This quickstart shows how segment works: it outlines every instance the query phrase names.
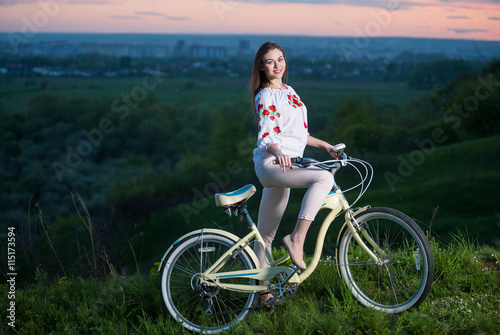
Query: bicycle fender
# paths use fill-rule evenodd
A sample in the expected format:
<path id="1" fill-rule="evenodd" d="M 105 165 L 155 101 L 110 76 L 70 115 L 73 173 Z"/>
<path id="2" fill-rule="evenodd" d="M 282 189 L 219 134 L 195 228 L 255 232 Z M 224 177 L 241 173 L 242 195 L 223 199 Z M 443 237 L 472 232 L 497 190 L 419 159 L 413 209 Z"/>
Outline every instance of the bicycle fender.
<path id="1" fill-rule="evenodd" d="M 223 230 L 217 229 L 205 228 L 190 232 L 184 235 L 175 241 L 167 250 L 163 256 L 160 262 L 158 269 L 159 273 L 161 271 L 166 262 L 165 260 L 168 256 L 171 251 L 177 246 L 177 244 L 186 239 L 196 235 L 210 233 L 221 235 L 226 237 L 230 239 L 236 243 L 240 238 L 234 234 Z M 245 249 L 251 258 L 254 263 L 256 267 L 260 267 L 260 263 L 252 249 L 248 246 L 246 246 Z"/>
<path id="2" fill-rule="evenodd" d="M 335 256 L 336 256 L 337 268 L 339 272 L 339 276 L 340 274 L 340 270 L 338 264 L 338 248 L 340 241 L 340 239 L 345 229 L 349 229 L 347 227 L 347 222 L 344 222 L 344 223 L 340 230 L 337 238 Z M 366 206 L 362 207 L 355 211 L 353 214 L 354 217 L 363 212 L 371 208 L 370 204 Z"/>

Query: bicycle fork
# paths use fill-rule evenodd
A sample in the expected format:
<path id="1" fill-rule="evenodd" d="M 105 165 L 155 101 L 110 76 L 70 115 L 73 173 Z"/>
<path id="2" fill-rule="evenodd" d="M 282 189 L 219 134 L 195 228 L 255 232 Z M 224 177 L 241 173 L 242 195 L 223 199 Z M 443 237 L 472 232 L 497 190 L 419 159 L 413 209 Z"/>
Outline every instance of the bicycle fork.
<path id="1" fill-rule="evenodd" d="M 353 213 L 352 209 L 348 209 L 345 213 L 345 217 L 347 226 L 350 231 L 355 239 L 358 243 L 369 256 L 374 260 L 376 264 L 381 266 L 386 264 L 391 260 L 388 259 L 386 254 L 378 245 L 372 238 L 366 228 L 357 221 L 354 216 L 358 211 L 355 213 Z M 361 238 L 358 232 L 360 232 L 368 243 L 380 256 L 375 255 L 372 251 L 367 245 Z M 366 207 L 361 210 L 366 210 Z"/>

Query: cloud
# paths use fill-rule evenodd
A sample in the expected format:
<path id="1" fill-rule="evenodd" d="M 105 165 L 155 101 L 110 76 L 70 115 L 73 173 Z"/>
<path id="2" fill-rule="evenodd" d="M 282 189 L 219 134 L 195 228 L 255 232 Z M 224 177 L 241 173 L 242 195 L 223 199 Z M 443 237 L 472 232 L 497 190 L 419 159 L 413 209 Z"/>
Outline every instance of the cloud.
<path id="1" fill-rule="evenodd" d="M 123 0 L 52 0 L 62 5 L 79 4 L 101 5 L 102 4 L 119 4 L 123 2 Z M 0 0 L 0 7 L 5 6 L 11 6 L 25 4 L 30 4 L 39 3 L 41 0 Z"/>
<path id="2" fill-rule="evenodd" d="M 180 21 L 191 20 L 191 18 L 189 17 L 183 17 L 169 16 L 165 16 L 165 19 L 170 20 L 176 21 Z"/>
<path id="3" fill-rule="evenodd" d="M 470 19 L 470 17 L 466 16 L 448 16 L 447 19 Z"/>
<path id="4" fill-rule="evenodd" d="M 11 0 L 0 0 L 0 6 L 6 6 L 20 4 L 30 3 L 34 3 L 36 1 L 30 0 L 21 0 L 17 1 Z"/>
<path id="5" fill-rule="evenodd" d="M 141 17 L 137 16 L 133 16 L 117 15 L 112 15 L 107 17 L 110 17 L 108 18 L 119 19 L 129 19 L 138 20 L 142 19 Z"/>
<path id="6" fill-rule="evenodd" d="M 440 0 L 440 2 L 451 4 L 459 2 L 464 2 L 469 4 L 476 3 L 485 3 L 500 4 L 500 0 L 477 0 L 473 2 L 472 2 L 469 0 Z"/>
<path id="7" fill-rule="evenodd" d="M 376 7 L 385 8 L 393 10 L 399 9 L 403 7 L 416 6 L 425 5 L 418 2 L 409 1 L 389 0 L 327 0 L 238 0 L 243 2 L 272 3 L 287 3 L 310 4 L 340 4 L 361 7 Z"/>
<path id="8" fill-rule="evenodd" d="M 464 29 L 450 28 L 447 30 L 452 31 L 458 34 L 476 33 L 477 32 L 485 32 L 485 33 L 489 32 L 489 30 L 479 29 Z"/>
<path id="9" fill-rule="evenodd" d="M 137 11 L 133 13 L 137 15 L 141 15 L 158 16 L 164 16 L 164 14 L 163 13 L 155 12 L 140 11 Z"/>
<path id="10" fill-rule="evenodd" d="M 162 13 L 158 12 L 139 11 L 135 11 L 134 14 L 139 15 L 154 16 L 163 17 L 167 20 L 178 21 L 182 21 L 191 20 L 191 18 L 190 17 L 176 16 L 168 16 Z"/>
<path id="11" fill-rule="evenodd" d="M 340 4 L 364 7 L 398 8 L 404 8 L 420 6 L 439 6 L 444 4 L 453 5 L 460 3 L 465 3 L 469 5 L 477 4 L 481 3 L 486 4 L 500 4 L 500 0 L 477 0 L 473 2 L 469 0 L 434 0 L 430 2 L 429 1 L 421 0 L 408 1 L 402 0 L 328 0 L 235 0 L 233 1 L 267 3 L 289 3 L 312 4 Z"/>
<path id="12" fill-rule="evenodd" d="M 500 17 L 488 17 L 488 20 L 500 20 Z"/>

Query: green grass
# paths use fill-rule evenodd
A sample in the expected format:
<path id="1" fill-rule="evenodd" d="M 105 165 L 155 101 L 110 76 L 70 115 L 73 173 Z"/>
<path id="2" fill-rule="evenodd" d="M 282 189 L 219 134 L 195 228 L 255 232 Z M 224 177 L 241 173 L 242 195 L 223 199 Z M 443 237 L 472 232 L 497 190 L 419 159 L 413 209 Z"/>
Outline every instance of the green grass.
<path id="1" fill-rule="evenodd" d="M 497 188 L 500 183 L 500 175 L 497 170 L 500 165 L 500 135 L 436 148 L 433 154 L 427 156 L 422 164 L 415 167 L 415 171 L 402 182 L 397 184 L 392 191 L 383 174 L 388 171 L 397 173 L 399 161 L 398 156 L 386 154 L 364 158 L 374 165 L 375 173 L 373 184 L 355 206 L 363 206 L 367 205 L 393 208 L 403 212 L 415 220 L 421 228 L 442 243 L 453 242 L 453 233 L 459 229 L 467 233 L 482 244 L 499 246 L 500 244 Z M 145 224 L 144 238 L 148 243 L 148 248 L 143 250 L 143 262 L 152 262 L 158 260 L 172 242 L 187 232 L 202 228 L 220 228 L 234 232 L 238 236 L 244 236 L 248 231 L 246 223 L 235 218 L 229 219 L 222 209 L 215 206 L 214 198 L 208 198 L 206 207 L 190 217 L 190 224 L 186 224 L 178 207 L 167 208 L 166 212 L 154 213 Z M 277 233 L 275 246 L 280 246 L 281 238 L 293 230 L 305 190 L 294 189 Z M 320 211 L 310 229 L 306 240 L 305 251 L 311 255 L 314 251 L 316 237 L 327 211 Z M 332 224 L 326 236 L 324 250 L 334 250 L 338 234 L 344 220 L 340 216 Z M 258 180 L 248 180 L 244 183 L 254 183 L 259 191 L 247 202 L 253 220 L 257 219 L 261 187 Z M 337 183 L 344 189 L 356 184 L 358 180 L 350 178 L 355 172 L 351 170 L 340 171 L 337 176 Z M 473 153 L 474 159 L 466 160 L 456 154 L 461 151 Z M 349 201 L 354 200 L 359 192 L 357 188 L 346 195 Z M 407 160 L 410 153 L 400 155 Z M 172 222 L 180 223 L 165 229 Z"/>
<path id="2" fill-rule="evenodd" d="M 388 172 L 398 174 L 398 169 L 401 159 L 408 161 L 412 153 L 408 153 L 394 157 L 383 156 L 374 160 L 375 171 L 376 175 L 373 186 L 362 199 L 361 203 L 395 208 L 404 212 L 420 223 L 423 229 L 431 229 L 441 241 L 451 241 L 448 232 L 453 232 L 458 228 L 463 231 L 468 231 L 473 238 L 478 238 L 483 243 L 500 245 L 500 237 L 497 229 L 492 228 L 499 224 L 498 209 L 498 199 L 496 185 L 500 185 L 500 175 L 497 170 L 500 163 L 500 135 L 482 139 L 469 141 L 436 148 L 433 152 L 425 156 L 421 164 L 414 166 L 414 172 L 404 177 L 404 181 L 395 184 L 393 190 L 388 184 L 384 175 Z"/>
<path id="3" fill-rule="evenodd" d="M 136 77 L 114 78 L 67 78 L 63 77 L 37 78 L 30 81 L 23 79 L 12 79 L 8 81 L 0 81 L 0 101 L 3 101 L 9 114 L 25 113 L 28 103 L 33 96 L 42 90 L 41 85 L 43 81 L 47 83 L 46 90 L 71 95 L 72 91 L 81 91 L 90 98 L 107 97 L 120 98 L 122 94 L 129 94 L 135 86 L 141 86 L 146 75 L 140 75 Z M 363 93 L 370 94 L 377 103 L 388 104 L 402 104 L 412 98 L 420 95 L 424 91 L 408 88 L 406 84 L 370 80 L 344 81 L 295 80 L 290 83 L 297 91 L 310 110 L 332 111 L 335 104 L 343 96 Z M 163 77 L 155 93 L 161 101 L 170 104 L 190 104 L 196 101 L 202 101 L 208 105 L 224 105 L 224 103 L 236 103 L 250 108 L 249 99 L 247 93 L 248 78 L 226 78 L 220 77 L 200 79 L 182 78 L 175 78 L 167 76 Z"/>
<path id="4" fill-rule="evenodd" d="M 432 235 L 442 242 L 452 240 L 448 233 L 460 228 L 482 243 L 499 244 L 498 228 L 499 218 L 496 186 L 500 184 L 498 169 L 500 162 L 500 135 L 436 148 L 432 154 L 426 155 L 423 163 L 415 166 L 415 170 L 391 191 L 383 174 L 387 172 L 397 173 L 400 156 L 407 161 L 412 152 L 400 155 L 384 152 L 376 153 L 364 158 L 375 166 L 375 178 L 373 184 L 358 205 L 386 206 L 401 210 L 416 220 L 425 231 L 431 229 Z M 139 221 L 144 235 L 135 247 L 140 269 L 159 259 L 168 246 L 181 235 L 196 228 L 221 226 L 241 236 L 247 232 L 245 223 L 241 223 L 234 217 L 231 224 L 220 208 L 216 208 L 211 197 L 207 206 L 191 217 L 192 224 L 185 223 L 177 205 L 168 205 L 141 217 L 120 221 L 121 225 Z M 127 78 L 35 78 L 33 83 L 27 83 L 23 78 L 0 82 L 0 102 L 6 115 L 27 114 L 29 102 L 33 96 L 41 91 L 41 82 L 47 80 L 47 90 L 59 93 L 62 97 L 69 98 L 78 90 L 92 98 L 107 97 L 119 98 L 121 94 L 128 94 L 134 86 L 141 85 L 143 76 Z M 296 89 L 308 106 L 311 116 L 322 122 L 328 120 L 337 101 L 345 95 L 363 93 L 370 94 L 378 104 L 402 104 L 412 97 L 420 95 L 423 91 L 410 89 L 403 84 L 378 81 L 330 81 L 294 80 L 289 83 Z M 230 106 L 249 106 L 245 91 L 247 78 L 172 78 L 167 76 L 155 92 L 160 101 L 182 108 L 190 106 L 202 112 L 208 110 L 207 105 L 222 108 L 226 103 Z M 89 166 L 89 191 L 83 195 L 89 200 L 96 194 L 106 197 L 116 178 L 130 178 L 125 167 L 112 160 Z M 293 229 L 302 198 L 303 190 L 293 190 L 291 198 L 278 232 L 277 241 Z M 251 176 L 235 177 L 234 181 L 239 187 L 252 182 L 258 187 L 258 193 L 248 202 L 251 213 L 256 220 L 261 187 L 252 170 Z M 65 240 L 70 241 L 73 231 L 60 223 L 70 219 L 63 215 L 54 220 L 54 229 L 62 229 L 65 233 L 58 233 L 58 237 L 70 236 Z M 332 249 L 335 245 L 336 232 L 343 222 L 339 217 L 328 234 L 325 249 Z M 25 188 L 31 192 L 32 179 L 21 180 L 11 182 L 5 194 L 13 190 L 13 199 L 19 185 L 29 185 Z M 311 229 L 306 246 L 306 252 L 310 253 L 315 234 L 323 217 L 321 213 Z M 130 273 L 136 269 L 135 262 L 129 252 L 123 267 Z M 344 189 L 354 184 L 340 171 L 337 181 Z M 194 187 L 201 189 L 212 179 L 200 174 L 200 182 Z M 52 173 L 48 165 L 42 175 L 34 167 L 31 175 L 43 177 Z M 66 199 L 52 201 L 55 206 L 67 206 Z M 321 159 L 325 153 L 319 150 L 310 155 Z M 60 214 L 45 210 L 47 219 Z M 78 190 L 85 185 L 80 181 L 71 188 Z M 187 143 L 183 141 L 178 153 L 185 152 Z M 23 200 L 20 211 L 24 212 L 29 205 Z M 131 127 L 131 133 L 121 137 L 125 139 L 134 134 L 135 127 Z M 63 153 L 66 139 L 62 139 L 60 148 Z M 45 154 L 37 157 L 43 165 Z M 84 128 L 95 127 L 95 123 L 90 122 Z M 61 194 L 65 193 L 66 189 L 54 188 Z M 129 153 L 140 154 L 140 149 L 134 149 Z M 125 124 L 113 135 L 117 136 Z M 33 164 L 35 160 L 29 156 L 29 162 Z M 105 216 L 110 207 L 103 209 Z M 251 165 L 251 152 L 247 162 Z M 347 198 L 352 200 L 353 191 Z M 122 220 L 118 213 L 115 219 Z M 47 151 L 53 147 L 47 145 Z"/>
<path id="5" fill-rule="evenodd" d="M 430 294 L 419 308 L 396 315 L 389 315 L 361 306 L 346 289 L 331 259 L 324 259 L 310 278 L 300 286 L 296 296 L 274 309 L 262 308 L 254 310 L 244 321 L 227 333 L 232 334 L 428 334 L 497 334 L 500 327 L 500 292 L 499 249 L 480 245 L 459 230 L 454 236 L 453 241 L 445 246 L 431 239 L 436 268 L 434 284 Z M 0 334 L 144 334 L 186 334 L 182 327 L 171 318 L 162 304 L 158 287 L 158 273 L 153 265 L 149 275 L 136 275 L 121 277 L 112 271 L 104 279 L 60 278 L 56 281 L 48 279 L 46 274 L 40 270 L 36 275 L 36 282 L 16 290 L 16 332 L 6 325 L 6 309 L 2 298 Z M 7 285 L 1 284 L 0 291 L 2 297 L 7 296 Z"/>

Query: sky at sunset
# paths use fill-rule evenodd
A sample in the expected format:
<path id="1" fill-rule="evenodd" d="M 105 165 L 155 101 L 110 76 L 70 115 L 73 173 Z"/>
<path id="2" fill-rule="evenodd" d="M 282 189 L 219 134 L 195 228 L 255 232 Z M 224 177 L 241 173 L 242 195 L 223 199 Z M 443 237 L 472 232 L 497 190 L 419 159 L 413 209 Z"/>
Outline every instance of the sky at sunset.
<path id="1" fill-rule="evenodd" d="M 467 39 L 500 41 L 500 0 L 416 0 L 402 1 L 388 0 L 241 0 L 235 1 L 219 0 L 20 0 L 0 0 L 0 32 L 22 32 L 27 35 L 42 32 L 115 33 L 158 33 L 175 34 L 179 33 L 212 34 L 267 34 L 368 37 L 413 37 Z"/>

